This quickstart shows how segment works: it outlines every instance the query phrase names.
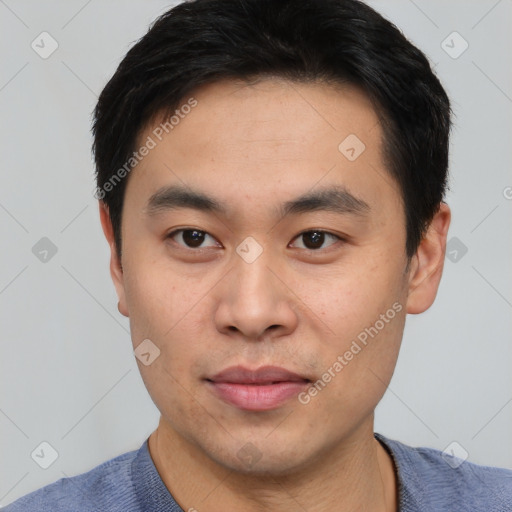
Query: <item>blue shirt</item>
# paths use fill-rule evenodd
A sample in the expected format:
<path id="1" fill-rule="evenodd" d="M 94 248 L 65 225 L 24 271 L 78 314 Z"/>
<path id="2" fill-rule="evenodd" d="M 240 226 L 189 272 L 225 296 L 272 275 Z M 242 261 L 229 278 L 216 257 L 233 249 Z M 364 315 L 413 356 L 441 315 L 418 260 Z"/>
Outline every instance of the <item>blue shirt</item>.
<path id="1" fill-rule="evenodd" d="M 399 488 L 399 512 L 512 512 L 512 470 L 477 465 L 470 462 L 447 458 L 441 451 L 428 448 L 414 448 L 376 433 L 375 435 L 394 460 Z M 114 458 L 81 475 L 63 479 L 33 492 L 2 508 L 4 512 L 183 512 L 163 483 L 151 458 L 146 440 L 139 449 Z"/>

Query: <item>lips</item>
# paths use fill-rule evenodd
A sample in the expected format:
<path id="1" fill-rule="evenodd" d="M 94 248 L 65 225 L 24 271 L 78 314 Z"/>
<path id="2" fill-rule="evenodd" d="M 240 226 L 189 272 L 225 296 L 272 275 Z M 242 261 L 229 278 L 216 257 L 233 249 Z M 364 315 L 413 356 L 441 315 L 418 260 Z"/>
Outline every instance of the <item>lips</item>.
<path id="1" fill-rule="evenodd" d="M 224 382 L 242 384 L 255 384 L 260 385 L 281 382 L 289 382 L 308 381 L 308 379 L 283 368 L 272 366 L 267 366 L 254 370 L 250 370 L 240 366 L 227 368 L 210 379 L 207 379 L 216 382 Z"/>
<path id="2" fill-rule="evenodd" d="M 223 401 L 241 409 L 255 411 L 264 411 L 278 408 L 293 397 L 299 394 L 312 381 L 306 377 L 302 376 L 283 368 L 272 366 L 267 366 L 252 370 L 240 366 L 236 366 L 224 370 L 212 377 L 206 379 L 206 383 L 214 394 Z"/>

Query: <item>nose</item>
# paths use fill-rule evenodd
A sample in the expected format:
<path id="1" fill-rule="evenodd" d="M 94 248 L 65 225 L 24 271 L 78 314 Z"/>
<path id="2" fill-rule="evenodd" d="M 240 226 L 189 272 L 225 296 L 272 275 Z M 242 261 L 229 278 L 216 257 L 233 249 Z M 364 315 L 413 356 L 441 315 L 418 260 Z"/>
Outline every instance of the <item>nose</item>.
<path id="1" fill-rule="evenodd" d="M 218 331 L 231 336 L 241 336 L 247 341 L 259 341 L 267 336 L 276 337 L 287 335 L 294 331 L 298 324 L 297 312 L 294 306 L 294 294 L 287 284 L 282 265 L 273 258 L 274 262 L 269 261 L 270 257 L 269 251 L 264 250 L 262 254 L 254 261 L 248 262 L 237 254 L 233 254 L 233 266 L 216 289 L 218 302 L 215 312 L 215 323 Z"/>

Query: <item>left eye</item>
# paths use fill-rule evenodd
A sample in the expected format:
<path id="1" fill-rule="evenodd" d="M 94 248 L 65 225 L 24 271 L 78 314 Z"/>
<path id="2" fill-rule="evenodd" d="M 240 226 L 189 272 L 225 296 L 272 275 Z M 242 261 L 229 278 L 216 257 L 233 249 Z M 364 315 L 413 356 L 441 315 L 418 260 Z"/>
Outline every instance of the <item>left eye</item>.
<path id="1" fill-rule="evenodd" d="M 167 236 L 167 238 L 176 239 L 180 245 L 183 245 L 188 248 L 196 248 L 211 247 L 209 246 L 202 246 L 203 242 L 209 237 L 214 241 L 214 246 L 218 246 L 218 244 L 212 236 L 205 232 L 200 230 L 192 229 L 181 229 L 174 231 Z"/>
<path id="2" fill-rule="evenodd" d="M 310 250 L 316 250 L 323 247 L 322 246 L 328 237 L 334 240 L 334 242 L 328 245 L 333 245 L 337 240 L 341 240 L 341 238 L 337 236 L 327 232 L 319 230 L 312 230 L 301 233 L 295 240 L 302 240 L 303 248 Z"/>

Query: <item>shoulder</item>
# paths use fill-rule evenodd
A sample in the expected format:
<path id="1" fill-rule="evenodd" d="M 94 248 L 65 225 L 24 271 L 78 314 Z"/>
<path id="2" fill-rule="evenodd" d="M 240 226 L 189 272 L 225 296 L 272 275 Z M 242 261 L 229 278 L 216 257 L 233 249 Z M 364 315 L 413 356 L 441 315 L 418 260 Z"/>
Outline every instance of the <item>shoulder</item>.
<path id="1" fill-rule="evenodd" d="M 374 435 L 391 454 L 398 472 L 400 499 L 406 503 L 412 503 L 410 507 L 404 507 L 404 511 L 415 510 L 429 510 L 457 512 L 471 511 L 476 512 L 501 512 L 512 511 L 512 470 L 475 464 L 457 457 L 450 453 L 424 447 L 412 447 L 395 440 L 390 440 L 379 434 Z"/>
<path id="2" fill-rule="evenodd" d="M 125 512 L 129 510 L 138 510 L 133 508 L 133 504 L 136 500 L 131 472 L 131 465 L 139 450 L 135 450 L 120 455 L 101 464 L 87 472 L 73 477 L 64 478 L 24 496 L 0 510 L 3 512 L 79 512 L 83 511 L 92 512 L 100 511 Z"/>

